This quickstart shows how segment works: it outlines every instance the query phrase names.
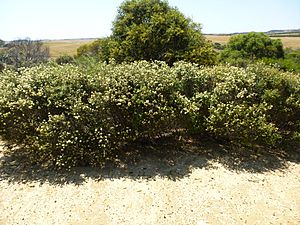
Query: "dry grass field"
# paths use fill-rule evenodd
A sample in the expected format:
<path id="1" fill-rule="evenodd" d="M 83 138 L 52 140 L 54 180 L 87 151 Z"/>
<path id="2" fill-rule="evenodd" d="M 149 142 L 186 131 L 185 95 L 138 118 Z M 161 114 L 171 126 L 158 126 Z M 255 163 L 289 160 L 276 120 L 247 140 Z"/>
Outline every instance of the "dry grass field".
<path id="1" fill-rule="evenodd" d="M 217 43 L 215 42 L 222 44 L 226 44 L 228 41 L 230 37 L 231 36 L 227 36 L 223 35 L 225 36 L 217 35 L 205 35 L 206 38 L 214 43 Z"/>
<path id="2" fill-rule="evenodd" d="M 285 48 L 300 49 L 300 37 L 271 37 L 274 39 L 281 39 Z M 206 35 L 206 38 L 211 41 L 215 43 L 216 42 L 220 43 L 221 44 L 226 44 L 228 41 L 230 37 L 229 35 Z"/>
<path id="3" fill-rule="evenodd" d="M 49 47 L 50 52 L 50 56 L 53 58 L 57 58 L 58 56 L 65 55 L 70 55 L 72 56 L 76 54 L 77 48 L 84 44 L 94 41 L 94 39 L 73 39 L 69 40 L 59 40 L 47 41 L 43 44 L 45 44 L 45 46 Z"/>
<path id="4" fill-rule="evenodd" d="M 280 37 L 281 41 L 282 40 L 284 47 L 288 48 L 299 49 L 300 49 L 300 37 Z"/>

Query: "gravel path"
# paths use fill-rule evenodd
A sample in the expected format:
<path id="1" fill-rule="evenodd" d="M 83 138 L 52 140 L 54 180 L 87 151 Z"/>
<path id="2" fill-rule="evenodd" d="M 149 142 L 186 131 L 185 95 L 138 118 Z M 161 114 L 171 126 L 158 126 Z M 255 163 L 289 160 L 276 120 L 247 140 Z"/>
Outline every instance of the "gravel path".
<path id="1" fill-rule="evenodd" d="M 300 224 L 300 164 L 295 162 L 286 162 L 284 168 L 267 169 L 257 172 L 243 169 L 239 170 L 230 168 L 219 159 L 190 154 L 180 154 L 175 157 L 160 161 L 156 158 L 144 158 L 131 166 L 126 165 L 118 169 L 109 169 L 104 170 L 88 168 L 78 168 L 72 171 L 61 173 L 22 166 L 18 160 L 9 158 L 2 153 L 0 157 L 0 224 L 57 224 L 61 225 L 70 224 L 178 224 Z M 223 159 L 228 161 L 228 155 Z"/>

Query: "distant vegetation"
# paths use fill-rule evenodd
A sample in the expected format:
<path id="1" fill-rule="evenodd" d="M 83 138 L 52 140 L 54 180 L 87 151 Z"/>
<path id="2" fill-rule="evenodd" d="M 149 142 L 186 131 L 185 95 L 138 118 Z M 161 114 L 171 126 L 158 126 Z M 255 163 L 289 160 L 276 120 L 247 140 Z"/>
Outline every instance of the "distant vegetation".
<path id="1" fill-rule="evenodd" d="M 4 49 L 0 52 L 0 62 L 1 64 L 10 66 L 16 70 L 22 67 L 30 67 L 38 64 L 47 62 L 49 58 L 49 49 L 43 46 L 42 42 L 40 41 L 34 41 L 26 39 L 22 40 L 18 40 L 12 41 L 4 45 Z"/>
<path id="2" fill-rule="evenodd" d="M 255 61 L 261 59 L 265 58 L 269 58 L 276 59 L 284 57 L 284 52 L 282 42 L 278 39 L 272 39 L 268 36 L 262 33 L 257 33 L 251 32 L 251 33 L 232 36 L 223 51 L 221 51 L 220 56 L 221 61 L 224 61 L 234 65 L 241 66 Z"/>
<path id="3" fill-rule="evenodd" d="M 271 30 L 265 33 L 268 35 L 274 37 L 278 37 L 282 36 L 289 37 L 300 37 L 300 29 L 293 29 L 289 30 Z"/>
<path id="4" fill-rule="evenodd" d="M 75 59 L 71 56 L 67 55 L 63 55 L 58 57 L 55 59 L 55 62 L 60 65 L 72 63 L 75 63 Z"/>
<path id="5" fill-rule="evenodd" d="M 219 49 L 223 46 L 223 48 L 219 55 L 220 62 L 226 62 L 236 66 L 246 66 L 251 63 L 260 61 L 265 63 L 269 65 L 272 65 L 286 71 L 296 72 L 300 73 L 300 62 L 299 58 L 300 54 L 300 50 L 292 50 L 288 49 L 284 51 L 282 43 L 280 39 L 272 39 L 268 36 L 262 33 L 256 33 L 252 32 L 247 34 L 242 34 L 236 35 L 231 37 L 227 45 L 222 45 L 218 46 L 217 47 L 215 43 L 215 48 Z"/>
<path id="6" fill-rule="evenodd" d="M 275 40 L 262 33 L 251 33 L 232 36 L 228 42 L 219 44 L 208 41 L 201 32 L 200 26 L 187 18 L 175 8 L 170 7 L 166 1 L 158 0 L 127 0 L 120 7 L 113 28 L 112 35 L 81 46 L 76 57 L 66 54 L 58 55 L 48 62 L 49 51 L 40 41 L 20 40 L 2 44 L 1 53 L 2 71 L 0 75 L 0 136 L 9 143 L 20 145 L 33 162 L 61 167 L 67 167 L 87 165 L 99 165 L 119 154 L 123 147 L 137 140 L 154 139 L 167 134 L 175 133 L 185 136 L 207 137 L 238 148 L 248 148 L 254 152 L 258 149 L 300 148 L 300 51 L 283 48 L 282 40 Z"/>

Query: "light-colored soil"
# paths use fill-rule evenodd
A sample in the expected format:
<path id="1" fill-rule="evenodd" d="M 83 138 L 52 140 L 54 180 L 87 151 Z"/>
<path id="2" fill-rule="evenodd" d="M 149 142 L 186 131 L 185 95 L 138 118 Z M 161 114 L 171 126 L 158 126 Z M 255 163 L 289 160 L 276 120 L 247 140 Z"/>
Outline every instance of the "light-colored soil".
<path id="1" fill-rule="evenodd" d="M 220 154 L 211 158 L 212 150 L 206 150 L 206 154 L 191 152 L 177 153 L 171 156 L 164 156 L 146 153 L 133 162 L 121 163 L 119 167 L 109 166 L 102 169 L 78 168 L 68 172 L 56 172 L 22 164 L 22 159 L 5 154 L 3 148 L 0 157 L 0 224 L 60 224 L 158 224 L 249 224 L 300 224 L 300 167 L 299 162 L 288 161 L 282 162 L 280 158 L 261 156 L 255 160 L 251 159 L 236 161 L 232 155 Z"/>

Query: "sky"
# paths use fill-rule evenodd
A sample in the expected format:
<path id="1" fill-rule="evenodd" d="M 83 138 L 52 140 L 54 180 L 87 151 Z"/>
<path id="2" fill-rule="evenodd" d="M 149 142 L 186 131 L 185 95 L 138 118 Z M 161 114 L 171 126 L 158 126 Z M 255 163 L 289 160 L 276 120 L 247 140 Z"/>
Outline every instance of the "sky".
<path id="1" fill-rule="evenodd" d="M 37 39 L 61 39 L 84 38 L 99 38 L 111 35 L 112 22 L 115 18 L 118 7 L 124 0 L 0 0 L 0 39 L 7 41 L 24 38 Z M 300 0 L 168 0 L 170 5 L 176 7 L 185 15 L 191 18 L 194 22 L 201 23 L 203 33 L 228 33 L 257 31 L 255 32 L 266 31 L 276 29 L 300 29 Z"/>

